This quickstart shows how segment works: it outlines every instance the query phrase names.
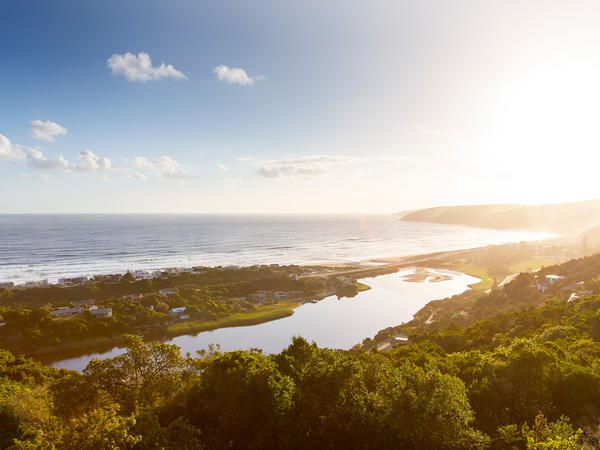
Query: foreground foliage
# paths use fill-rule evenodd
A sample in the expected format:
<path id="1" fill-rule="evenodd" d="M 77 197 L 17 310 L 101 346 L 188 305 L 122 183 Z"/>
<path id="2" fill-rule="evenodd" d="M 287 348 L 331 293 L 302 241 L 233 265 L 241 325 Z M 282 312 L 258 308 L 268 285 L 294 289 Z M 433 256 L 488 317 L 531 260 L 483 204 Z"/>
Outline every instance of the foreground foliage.
<path id="1" fill-rule="evenodd" d="M 486 305 L 495 312 L 461 325 L 451 322 L 411 333 L 411 343 L 381 353 L 359 349 L 348 351 L 324 349 L 297 337 L 281 354 L 265 355 L 258 351 L 238 351 L 222 353 L 214 349 L 195 357 L 183 356 L 174 345 L 144 342 L 138 337 L 128 337 L 128 353 L 115 358 L 91 363 L 82 374 L 51 369 L 0 350 L 0 448 L 130 449 L 396 449 L 599 449 L 600 387 L 600 296 L 594 295 L 568 302 L 553 294 L 542 299 L 531 288 L 530 279 L 521 277 L 500 291 L 476 299 L 472 311 L 484 310 Z M 570 263 L 569 270 L 584 270 L 585 265 Z M 535 296 L 527 305 L 527 293 Z M 585 281 L 596 282 L 592 273 Z M 511 307 L 503 311 L 501 302 Z"/>

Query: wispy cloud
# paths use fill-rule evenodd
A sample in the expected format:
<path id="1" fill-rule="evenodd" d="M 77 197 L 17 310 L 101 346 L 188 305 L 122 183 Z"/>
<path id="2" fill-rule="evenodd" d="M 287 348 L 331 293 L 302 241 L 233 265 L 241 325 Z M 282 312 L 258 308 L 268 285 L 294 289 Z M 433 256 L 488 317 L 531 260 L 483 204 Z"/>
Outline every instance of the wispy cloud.
<path id="1" fill-rule="evenodd" d="M 30 122 L 30 133 L 33 138 L 43 140 L 49 142 L 54 142 L 56 137 L 58 136 L 67 134 L 68 130 L 60 124 L 50 121 L 34 120 Z"/>
<path id="2" fill-rule="evenodd" d="M 249 76 L 244 69 L 240 68 L 235 68 L 229 67 L 225 65 L 219 65 L 212 70 L 216 75 L 219 80 L 232 84 L 236 84 L 244 86 L 250 86 L 254 85 L 256 81 L 259 81 L 264 79 L 263 75 L 258 75 L 253 77 Z"/>
<path id="3" fill-rule="evenodd" d="M 297 158 L 265 161 L 258 169 L 257 173 L 261 176 L 268 178 L 286 178 L 309 179 L 327 172 L 332 166 L 346 164 L 358 161 L 359 159 L 347 156 L 331 155 L 316 155 Z"/>
<path id="4" fill-rule="evenodd" d="M 156 159 L 150 160 L 141 156 L 136 156 L 134 162 L 134 168 L 141 170 L 154 171 L 160 173 L 163 177 L 178 179 L 191 178 L 192 176 L 180 163 L 170 156 L 164 155 Z"/>
<path id="5" fill-rule="evenodd" d="M 14 161 L 23 159 L 25 154 L 24 153 L 20 146 L 12 144 L 10 140 L 5 136 L 0 134 L 0 161 Z"/>
<path id="6" fill-rule="evenodd" d="M 113 54 L 107 61 L 107 66 L 114 75 L 123 75 L 128 81 L 135 82 L 144 82 L 169 78 L 180 80 L 187 79 L 186 75 L 177 69 L 173 65 L 163 63 L 159 66 L 153 66 L 150 56 L 146 52 L 141 52 L 136 55 L 132 53 L 128 52 L 124 54 Z"/>

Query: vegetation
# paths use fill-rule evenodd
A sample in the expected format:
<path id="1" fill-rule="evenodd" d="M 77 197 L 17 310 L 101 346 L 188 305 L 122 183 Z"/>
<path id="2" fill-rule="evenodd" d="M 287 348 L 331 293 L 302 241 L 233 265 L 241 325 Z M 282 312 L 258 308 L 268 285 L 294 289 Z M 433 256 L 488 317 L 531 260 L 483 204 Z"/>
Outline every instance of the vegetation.
<path id="1" fill-rule="evenodd" d="M 335 286 L 326 278 L 297 276 L 308 269 L 291 266 L 258 266 L 253 268 L 202 268 L 197 272 L 138 281 L 127 275 L 116 281 L 95 281 L 72 287 L 55 286 L 23 289 L 0 289 L 0 321 L 5 323 L 0 329 L 0 341 L 3 347 L 17 353 L 38 354 L 46 352 L 92 348 L 108 343 L 122 342 L 125 334 L 142 334 L 156 338 L 170 335 L 208 330 L 226 326 L 258 323 L 283 317 L 292 314 L 292 308 L 302 301 L 335 292 Z M 66 307 L 70 302 L 91 298 L 97 306 L 111 308 L 112 315 L 108 317 L 97 317 L 86 311 L 66 317 L 54 317 L 51 312 L 57 307 Z M 270 298 L 254 302 L 248 295 L 258 290 L 301 292 L 301 296 L 284 302 Z M 173 314 L 172 308 L 185 308 L 184 314 Z M 144 296 L 133 301 L 125 296 L 132 294 Z M 349 291 L 358 292 L 359 287 L 351 286 Z M 159 293 L 165 289 L 173 290 L 166 295 Z"/>
<path id="2" fill-rule="evenodd" d="M 538 291 L 533 274 L 522 274 L 513 281 L 488 293 L 475 292 L 431 303 L 411 323 L 383 331 L 373 341 L 349 351 L 320 348 L 298 337 L 280 354 L 266 355 L 257 350 L 222 353 L 216 348 L 185 358 L 175 345 L 145 342 L 137 336 L 127 336 L 128 353 L 111 359 L 92 361 L 83 373 L 51 369 L 1 349 L 0 354 L 0 447 L 13 449 L 38 448 L 92 449 L 107 448 L 132 449 L 392 449 L 589 449 L 600 448 L 600 294 L 600 254 L 542 270 L 537 277 L 554 274 L 565 276 L 543 293 Z M 377 353 L 375 344 L 400 331 L 408 333 L 410 343 Z M 589 294 L 571 301 L 564 300 L 574 282 Z M 425 323 L 420 317 L 429 316 L 435 307 L 438 319 Z M 467 314 L 454 315 L 457 308 L 466 308 Z"/>

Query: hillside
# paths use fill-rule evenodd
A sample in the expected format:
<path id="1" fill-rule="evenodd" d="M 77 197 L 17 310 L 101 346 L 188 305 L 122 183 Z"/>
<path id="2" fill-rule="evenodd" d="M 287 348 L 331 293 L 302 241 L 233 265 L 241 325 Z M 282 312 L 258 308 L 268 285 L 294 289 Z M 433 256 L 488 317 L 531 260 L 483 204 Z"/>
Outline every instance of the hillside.
<path id="1" fill-rule="evenodd" d="M 495 205 L 479 205 L 445 206 L 431 208 L 400 214 L 400 220 L 450 224 L 457 224 L 483 228 L 528 230 L 550 232 L 573 236 L 600 224 L 600 199 L 580 202 L 556 204 L 534 205 L 503 204 Z"/>

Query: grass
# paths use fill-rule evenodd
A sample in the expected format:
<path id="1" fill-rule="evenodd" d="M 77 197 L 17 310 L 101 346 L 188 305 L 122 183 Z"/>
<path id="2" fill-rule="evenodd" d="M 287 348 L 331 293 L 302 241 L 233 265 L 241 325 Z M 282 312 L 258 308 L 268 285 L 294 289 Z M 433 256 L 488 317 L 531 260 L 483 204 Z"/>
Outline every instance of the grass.
<path id="1" fill-rule="evenodd" d="M 371 289 L 372 288 L 368 285 L 357 281 L 356 282 L 357 291 L 360 292 L 366 291 Z"/>
<path id="2" fill-rule="evenodd" d="M 189 321 L 174 323 L 167 328 L 167 332 L 170 336 L 213 330 L 219 328 L 254 325 L 287 317 L 292 315 L 294 308 L 301 304 L 298 302 L 283 302 L 261 307 L 258 311 L 243 313 L 235 313 L 225 317 L 212 321 Z"/>
<path id="3" fill-rule="evenodd" d="M 469 275 L 480 279 L 480 281 L 476 283 L 469 285 L 470 288 L 477 291 L 484 291 L 491 288 L 494 284 L 494 279 L 488 272 L 485 268 L 476 265 L 471 263 L 467 263 L 459 266 L 452 267 L 452 269 Z"/>
<path id="4" fill-rule="evenodd" d="M 510 266 L 509 270 L 513 273 L 527 272 L 558 264 L 565 262 L 565 259 L 560 259 L 549 257 L 533 257 Z"/>

